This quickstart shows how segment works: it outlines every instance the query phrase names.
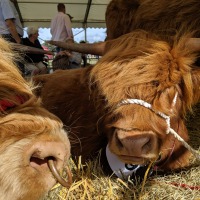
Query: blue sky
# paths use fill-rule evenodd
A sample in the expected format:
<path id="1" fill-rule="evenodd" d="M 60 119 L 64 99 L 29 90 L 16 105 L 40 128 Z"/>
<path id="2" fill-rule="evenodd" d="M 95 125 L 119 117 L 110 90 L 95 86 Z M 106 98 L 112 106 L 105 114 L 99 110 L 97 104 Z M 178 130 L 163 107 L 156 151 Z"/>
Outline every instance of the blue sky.
<path id="1" fill-rule="evenodd" d="M 104 28 L 87 28 L 87 41 L 90 43 L 98 42 L 100 41 L 104 41 L 106 36 L 106 29 Z M 50 40 L 51 39 L 51 35 L 50 30 L 49 28 L 40 28 L 39 31 L 39 38 L 41 43 L 46 40 Z M 74 38 L 76 42 L 80 42 L 81 40 L 85 40 L 85 36 L 84 29 L 80 28 L 74 28 L 72 29 L 74 37 Z M 24 37 L 27 37 L 26 31 L 26 27 L 25 29 L 24 33 Z"/>

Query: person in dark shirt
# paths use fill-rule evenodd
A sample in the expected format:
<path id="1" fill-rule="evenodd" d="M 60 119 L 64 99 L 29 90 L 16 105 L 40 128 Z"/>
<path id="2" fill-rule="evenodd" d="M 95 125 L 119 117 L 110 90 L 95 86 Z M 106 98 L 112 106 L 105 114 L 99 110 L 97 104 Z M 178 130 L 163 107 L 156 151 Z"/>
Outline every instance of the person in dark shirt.
<path id="1" fill-rule="evenodd" d="M 25 56 L 25 60 L 27 63 L 25 64 L 25 68 L 26 72 L 32 76 L 39 74 L 43 74 L 47 73 L 47 68 L 43 61 L 44 61 L 44 54 L 33 54 L 27 53 Z M 23 44 L 29 46 L 37 48 L 43 49 L 38 39 L 39 34 L 38 33 L 38 28 L 34 27 L 28 27 L 27 32 L 28 36 L 27 38 L 23 38 Z"/>

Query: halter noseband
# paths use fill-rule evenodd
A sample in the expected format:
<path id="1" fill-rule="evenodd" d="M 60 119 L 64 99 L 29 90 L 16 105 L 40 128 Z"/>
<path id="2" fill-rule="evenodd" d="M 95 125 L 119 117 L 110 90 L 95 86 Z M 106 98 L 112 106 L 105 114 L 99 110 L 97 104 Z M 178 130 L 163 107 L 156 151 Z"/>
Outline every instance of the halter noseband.
<path id="1" fill-rule="evenodd" d="M 0 112 L 3 111 L 3 112 L 7 110 L 8 109 L 10 109 L 16 107 L 16 103 L 13 102 L 13 101 L 5 99 L 1 99 L 3 100 L 0 100 Z M 15 97 L 15 101 L 20 104 L 23 104 L 25 101 L 24 97 L 18 95 Z"/>
<path id="2" fill-rule="evenodd" d="M 160 117 L 164 119 L 165 119 L 167 125 L 167 129 L 166 134 L 172 134 L 176 139 L 182 143 L 184 147 L 190 151 L 196 158 L 196 159 L 200 160 L 200 156 L 199 152 L 198 152 L 194 149 L 186 142 L 184 140 L 179 134 L 170 127 L 170 116 L 166 115 L 163 113 L 159 111 L 157 111 L 153 108 L 151 104 L 140 99 L 125 99 L 127 100 L 123 100 L 116 106 L 118 107 L 131 104 L 135 104 L 140 105 L 150 110 Z M 177 91 L 176 93 L 173 100 L 173 106 L 175 105 L 177 100 L 178 95 Z"/>

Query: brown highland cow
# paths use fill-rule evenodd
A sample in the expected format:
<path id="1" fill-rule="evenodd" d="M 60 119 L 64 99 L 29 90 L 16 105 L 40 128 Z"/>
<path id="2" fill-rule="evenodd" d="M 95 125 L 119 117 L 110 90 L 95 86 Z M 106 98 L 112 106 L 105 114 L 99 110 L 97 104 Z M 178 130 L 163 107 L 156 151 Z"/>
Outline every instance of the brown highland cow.
<path id="1" fill-rule="evenodd" d="M 200 42 L 198 38 L 189 38 L 198 36 L 200 17 L 198 9 L 200 5 L 198 0 L 182 1 L 151 0 L 131 1 L 113 0 L 108 6 L 106 17 L 108 38 L 106 42 L 91 44 L 69 44 L 51 41 L 51 43 L 63 48 L 84 53 L 91 53 L 103 56 L 95 66 L 83 69 L 68 71 L 59 71 L 52 74 L 35 77 L 36 82 L 42 87 L 37 91 L 42 100 L 45 107 L 60 118 L 66 126 L 70 128 L 70 135 L 73 139 L 72 155 L 76 156 L 80 155 L 84 158 L 88 158 L 107 146 L 107 158 L 111 154 L 124 163 L 132 165 L 145 165 L 155 160 L 157 169 L 168 170 L 178 169 L 188 165 L 191 157 L 191 152 L 199 159 L 199 154 L 189 147 L 187 143 L 189 139 L 187 129 L 185 125 L 185 114 L 200 100 L 200 69 L 196 63 L 200 49 Z"/>

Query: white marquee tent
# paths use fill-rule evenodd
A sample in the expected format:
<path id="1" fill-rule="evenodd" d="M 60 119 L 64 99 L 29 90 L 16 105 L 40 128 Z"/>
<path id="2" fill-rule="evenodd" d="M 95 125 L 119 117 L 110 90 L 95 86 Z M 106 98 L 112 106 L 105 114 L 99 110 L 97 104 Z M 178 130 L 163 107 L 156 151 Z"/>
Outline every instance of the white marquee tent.
<path id="1" fill-rule="evenodd" d="M 72 27 L 75 28 L 105 28 L 105 14 L 106 8 L 110 0 L 59 0 L 61 1 L 55 0 L 16 0 L 16 6 L 20 14 L 22 23 L 23 23 L 24 27 L 31 26 L 37 26 L 43 28 L 47 28 L 50 26 L 50 22 L 53 17 L 57 12 L 57 3 L 64 3 L 66 7 L 66 12 L 73 17 L 72 22 Z"/>

